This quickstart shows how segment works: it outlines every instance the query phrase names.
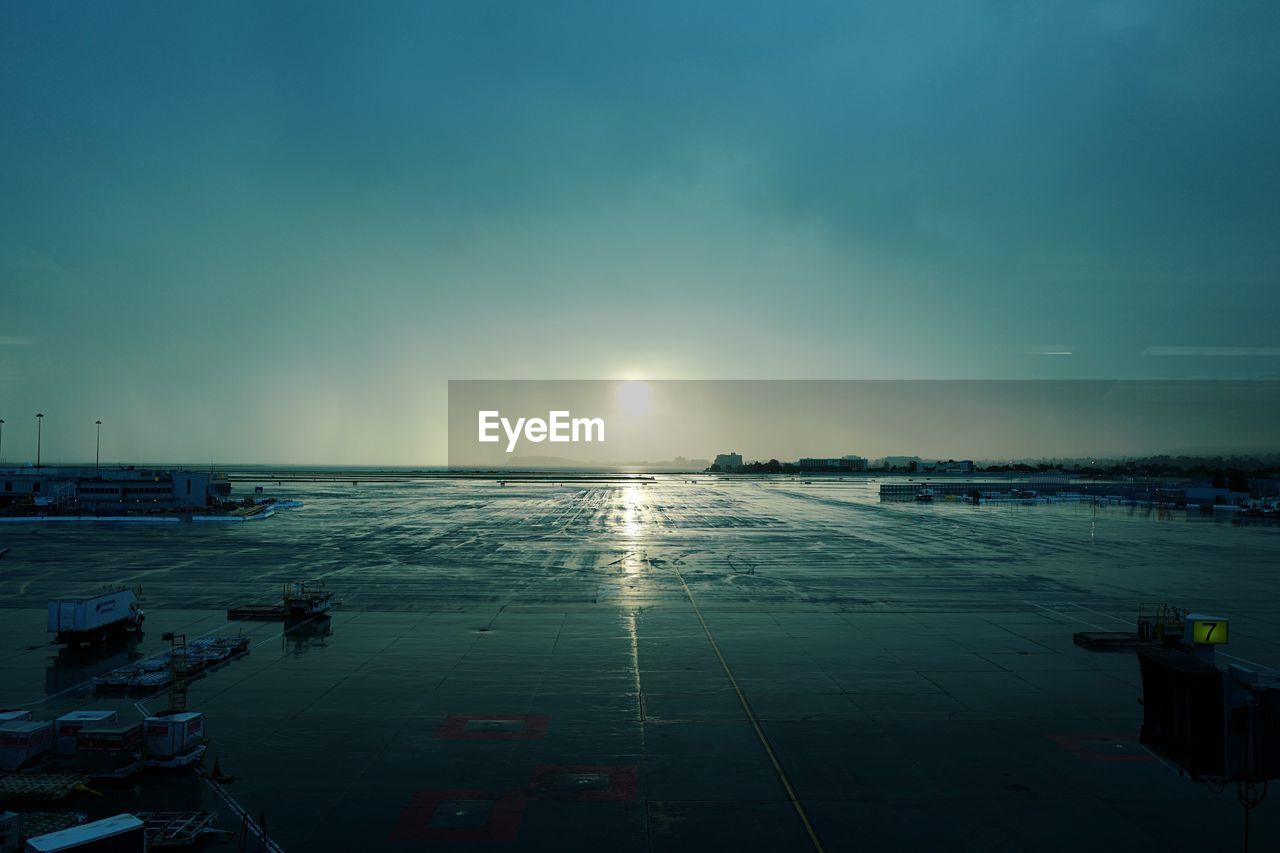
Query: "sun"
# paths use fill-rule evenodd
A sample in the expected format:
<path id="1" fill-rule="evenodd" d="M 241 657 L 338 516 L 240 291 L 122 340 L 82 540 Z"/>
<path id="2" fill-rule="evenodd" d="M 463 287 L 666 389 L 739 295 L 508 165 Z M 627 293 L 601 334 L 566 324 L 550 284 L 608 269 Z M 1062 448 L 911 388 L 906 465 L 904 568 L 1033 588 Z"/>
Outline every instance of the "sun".
<path id="1" fill-rule="evenodd" d="M 620 384 L 616 393 L 616 402 L 619 408 L 625 413 L 632 416 L 641 416 L 649 413 L 651 400 L 651 389 L 647 382 L 639 380 L 629 380 Z"/>

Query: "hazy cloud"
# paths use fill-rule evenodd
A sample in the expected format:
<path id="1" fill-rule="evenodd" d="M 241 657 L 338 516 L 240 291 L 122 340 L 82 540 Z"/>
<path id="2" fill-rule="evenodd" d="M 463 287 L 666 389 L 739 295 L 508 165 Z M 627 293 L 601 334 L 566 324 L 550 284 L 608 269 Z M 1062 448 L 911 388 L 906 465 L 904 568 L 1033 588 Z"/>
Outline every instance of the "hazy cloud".
<path id="1" fill-rule="evenodd" d="M 1269 359 L 1143 359 L 1147 341 L 1180 341 L 1191 347 L 1268 347 L 1279 308 L 1280 163 L 1271 150 L 1280 130 L 1279 7 L 1272 3 L 1125 2 L 933 2 L 869 4 L 380 3 L 370 9 L 337 2 L 94 5 L 48 2 L 7 3 L 0 32 L 0 235 L 4 325 L 41 346 L 5 348 L 0 411 L 64 409 L 65 437 L 50 418 L 46 438 L 84 456 L 81 422 L 108 421 L 103 449 L 127 458 L 444 461 L 444 381 L 450 377 L 785 377 L 1075 378 L 1263 375 Z M 1045 358 L 1039 341 L 1072 340 L 1071 358 Z"/>

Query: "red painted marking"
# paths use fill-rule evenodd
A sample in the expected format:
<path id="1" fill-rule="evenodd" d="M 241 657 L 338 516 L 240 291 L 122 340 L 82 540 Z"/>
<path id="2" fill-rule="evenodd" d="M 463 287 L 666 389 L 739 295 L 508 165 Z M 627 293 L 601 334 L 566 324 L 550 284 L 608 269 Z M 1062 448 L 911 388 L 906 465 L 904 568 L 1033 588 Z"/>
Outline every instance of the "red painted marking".
<path id="1" fill-rule="evenodd" d="M 540 765 L 535 767 L 529 793 L 532 799 L 551 799 L 585 801 L 621 801 L 636 800 L 638 793 L 638 767 L 634 765 L 610 765 L 596 766 L 580 765 L 564 766 Z M 569 774 L 595 774 L 608 776 L 608 786 L 602 790 L 567 790 L 559 787 L 560 779 Z"/>
<path id="2" fill-rule="evenodd" d="M 1130 734 L 1119 735 L 1102 733 L 1068 733 L 1047 736 L 1060 746 L 1083 760 L 1096 763 L 1143 763 L 1157 760 L 1152 755 L 1144 750 L 1137 752 L 1108 752 L 1115 749 L 1116 744 L 1127 746 L 1139 746 L 1137 738 Z"/>
<path id="3" fill-rule="evenodd" d="M 449 715 L 436 732 L 436 738 L 500 740 L 542 738 L 548 730 L 550 717 L 543 715 L 510 715 L 488 714 L 471 714 L 467 715 Z M 467 731 L 466 723 L 477 720 L 523 721 L 523 725 L 518 731 Z"/>
<path id="4" fill-rule="evenodd" d="M 515 840 L 523 815 L 526 799 L 524 792 L 518 791 L 498 794 L 488 791 L 469 789 L 429 789 L 416 792 L 388 836 L 390 842 L 456 841 L 463 842 L 507 842 Z M 457 800 L 474 800 L 492 802 L 492 808 L 486 823 L 478 827 L 431 827 L 430 822 L 441 802 Z"/>

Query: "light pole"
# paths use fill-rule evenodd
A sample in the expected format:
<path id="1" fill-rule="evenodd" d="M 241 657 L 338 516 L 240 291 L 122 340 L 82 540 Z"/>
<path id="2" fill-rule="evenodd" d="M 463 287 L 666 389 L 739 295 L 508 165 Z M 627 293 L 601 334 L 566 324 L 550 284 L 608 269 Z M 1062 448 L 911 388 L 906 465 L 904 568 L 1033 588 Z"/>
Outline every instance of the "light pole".
<path id="1" fill-rule="evenodd" d="M 100 438 L 102 421 L 100 420 L 95 421 L 97 430 L 95 452 L 95 471 L 99 470 L 100 458 Z"/>
<path id="2" fill-rule="evenodd" d="M 0 451 L 2 451 L 3 427 L 5 421 L 2 419 L 0 419 Z M 0 462 L 3 458 L 2 452 L 0 452 Z"/>
<path id="3" fill-rule="evenodd" d="M 41 470 L 41 447 L 42 425 L 43 413 L 37 413 L 36 417 L 37 419 L 38 432 L 37 447 L 37 474 L 39 474 Z"/>

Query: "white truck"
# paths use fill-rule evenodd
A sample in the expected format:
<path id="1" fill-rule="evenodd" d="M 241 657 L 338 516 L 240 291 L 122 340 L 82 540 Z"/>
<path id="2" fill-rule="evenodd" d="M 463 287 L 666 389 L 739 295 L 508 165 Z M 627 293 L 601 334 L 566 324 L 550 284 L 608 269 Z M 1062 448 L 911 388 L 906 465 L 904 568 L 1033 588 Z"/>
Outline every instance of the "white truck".
<path id="1" fill-rule="evenodd" d="M 107 588 L 97 593 L 84 596 L 52 599 L 48 600 L 48 632 L 57 634 L 54 641 L 74 646 L 83 643 L 100 643 L 110 639 L 141 632 L 144 614 L 133 590 L 124 586 Z"/>

